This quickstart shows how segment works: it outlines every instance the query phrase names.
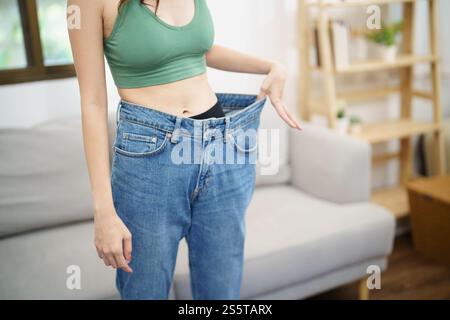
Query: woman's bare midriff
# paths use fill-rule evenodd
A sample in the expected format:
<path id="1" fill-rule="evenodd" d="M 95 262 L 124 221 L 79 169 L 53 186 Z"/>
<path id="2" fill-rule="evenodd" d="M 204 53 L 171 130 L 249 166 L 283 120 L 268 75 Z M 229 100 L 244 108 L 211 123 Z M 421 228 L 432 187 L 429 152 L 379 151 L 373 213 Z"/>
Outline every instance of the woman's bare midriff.
<path id="1" fill-rule="evenodd" d="M 120 97 L 124 100 L 167 113 L 179 116 L 190 117 L 204 112 L 210 108 L 217 102 L 217 98 L 208 81 L 207 72 L 200 75 L 177 81 L 165 84 L 145 87 L 141 88 L 125 89 L 118 89 Z"/>
<path id="2" fill-rule="evenodd" d="M 171 114 L 186 117 L 190 117 L 194 115 L 199 114 L 209 109 L 217 102 L 217 98 L 208 81 L 207 72 L 200 75 L 165 84 L 131 89 L 118 89 L 118 93 L 123 100 L 161 111 Z M 114 4 L 108 0 L 104 0 L 103 21 L 103 28 L 104 38 L 108 37 L 112 31 L 114 23 L 117 17 L 117 10 L 118 0 L 114 1 Z"/>

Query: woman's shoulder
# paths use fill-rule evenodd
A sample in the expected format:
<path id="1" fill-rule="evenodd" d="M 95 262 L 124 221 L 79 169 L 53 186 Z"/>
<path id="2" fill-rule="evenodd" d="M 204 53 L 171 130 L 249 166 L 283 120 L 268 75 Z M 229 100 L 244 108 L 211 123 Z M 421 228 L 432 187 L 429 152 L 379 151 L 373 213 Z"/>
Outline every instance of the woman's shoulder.
<path id="1" fill-rule="evenodd" d="M 75 6 L 79 8 L 83 11 L 85 10 L 89 10 L 89 12 L 103 12 L 104 8 L 108 6 L 112 6 L 116 2 L 118 3 L 119 0 L 91 0 L 87 1 L 83 0 L 69 0 L 67 1 L 67 5 L 68 7 L 73 6 Z"/>

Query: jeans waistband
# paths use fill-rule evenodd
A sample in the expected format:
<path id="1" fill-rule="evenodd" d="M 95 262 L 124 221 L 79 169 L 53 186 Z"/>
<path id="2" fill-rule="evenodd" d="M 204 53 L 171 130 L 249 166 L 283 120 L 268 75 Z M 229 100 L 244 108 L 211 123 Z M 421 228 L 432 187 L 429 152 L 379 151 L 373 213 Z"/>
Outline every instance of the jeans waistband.
<path id="1" fill-rule="evenodd" d="M 261 99 L 257 100 L 257 95 L 252 94 L 232 93 L 215 93 L 224 111 L 225 116 L 220 118 L 199 119 L 195 119 L 171 114 L 151 108 L 151 106 L 145 106 L 126 101 L 122 99 L 119 103 L 116 116 L 117 122 L 120 120 L 127 120 L 163 130 L 169 132 L 174 132 L 180 129 L 181 134 L 197 137 L 202 137 L 205 131 L 218 130 L 226 137 L 228 133 L 238 130 L 244 130 L 259 118 L 261 111 L 267 100 L 267 96 Z"/>

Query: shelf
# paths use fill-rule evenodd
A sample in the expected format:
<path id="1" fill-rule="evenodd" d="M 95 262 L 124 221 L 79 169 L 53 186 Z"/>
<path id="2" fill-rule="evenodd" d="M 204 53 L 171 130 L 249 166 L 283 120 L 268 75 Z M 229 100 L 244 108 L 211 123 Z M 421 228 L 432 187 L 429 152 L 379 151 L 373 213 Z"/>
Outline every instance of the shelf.
<path id="1" fill-rule="evenodd" d="M 324 0 L 324 4 L 323 2 L 324 7 L 335 8 L 339 8 L 357 6 L 381 5 L 385 4 L 398 3 L 403 3 L 414 2 L 417 0 L 350 0 L 339 2 L 328 2 Z M 314 1 L 316 2 L 309 2 L 306 4 L 310 7 L 320 7 L 319 0 Z"/>
<path id="2" fill-rule="evenodd" d="M 405 55 L 400 55 L 392 62 L 388 62 L 381 60 L 369 60 L 362 62 L 358 62 L 351 65 L 347 67 L 340 69 L 335 69 L 333 73 L 340 74 L 350 74 L 354 73 L 376 71 L 411 66 L 417 63 L 423 63 L 432 62 L 436 60 L 434 56 L 427 56 Z"/>
<path id="3" fill-rule="evenodd" d="M 338 92 L 337 97 L 344 100 L 349 103 L 362 101 L 373 100 L 384 98 L 392 94 L 397 94 L 400 92 L 400 88 L 398 86 L 388 87 L 383 87 L 377 86 L 379 87 L 374 87 L 370 89 L 362 90 L 356 90 L 339 93 Z"/>
<path id="4" fill-rule="evenodd" d="M 409 138 L 415 135 L 440 132 L 441 96 L 440 67 L 438 63 L 440 56 L 438 52 L 439 38 L 437 34 L 439 30 L 438 16 L 439 14 L 438 1 L 430 0 L 325 0 L 308 1 L 304 0 L 298 8 L 298 21 L 301 28 L 299 40 L 303 54 L 300 60 L 300 98 L 299 109 L 305 121 L 309 121 L 311 114 L 317 113 L 325 116 L 329 127 L 337 128 L 336 112 L 342 99 L 349 103 L 378 99 L 394 94 L 399 94 L 402 114 L 406 119 L 393 119 L 372 123 L 362 123 L 358 133 L 352 128 L 351 136 L 373 144 L 402 139 L 398 151 L 386 153 L 372 158 L 372 164 L 377 165 L 395 159 L 399 164 L 398 180 L 400 186 L 373 190 L 371 201 L 388 209 L 399 220 L 407 220 L 409 212 L 408 190 L 404 187 L 413 176 L 413 146 Z M 404 24 L 402 31 L 402 40 L 398 47 L 402 49 L 392 63 L 377 58 L 351 62 L 349 65 L 337 68 L 334 62 L 332 35 L 328 23 L 331 19 L 335 19 L 334 10 L 359 6 L 363 9 L 371 5 L 387 5 L 396 3 L 401 4 Z M 356 85 L 351 87 L 345 92 L 338 92 L 338 84 L 344 77 L 374 72 L 383 72 L 389 77 L 390 71 L 400 72 L 398 86 L 373 87 L 359 90 L 359 79 L 352 79 Z M 428 28 L 426 34 L 429 41 L 429 53 L 418 55 L 414 53 L 414 28 L 416 24 L 417 6 L 419 2 L 427 5 Z M 406 115 L 412 114 L 412 98 L 431 100 L 434 122 L 423 122 L 407 119 Z M 419 64 L 430 64 L 431 86 L 430 92 L 413 89 L 414 75 L 414 67 Z M 434 156 L 438 167 L 437 174 L 444 174 L 445 162 L 445 151 L 442 143 L 442 135 L 433 134 L 436 152 Z M 323 86 L 319 96 L 313 96 L 314 84 L 311 75 L 312 71 L 320 73 Z M 308 58 L 311 45 L 315 46 L 321 62 L 320 66 L 312 66 Z M 362 29 L 354 33 L 361 36 L 367 32 Z M 315 26 L 318 32 L 313 32 Z M 346 12 L 341 10 L 345 17 Z"/>
<path id="5" fill-rule="evenodd" d="M 400 86 L 393 86 L 389 87 L 385 86 L 379 86 L 368 89 L 353 89 L 353 91 L 348 90 L 346 91 L 336 93 L 336 98 L 344 101 L 347 103 L 354 103 L 364 101 L 380 99 L 385 98 L 393 94 L 397 94 L 401 92 Z M 327 113 L 328 108 L 325 105 L 323 96 L 317 96 L 315 97 L 311 97 L 308 103 L 314 111 L 319 108 L 319 113 Z M 432 100 L 432 93 L 416 90 L 412 90 L 412 95 L 423 99 Z"/>
<path id="6" fill-rule="evenodd" d="M 357 133 L 352 133 L 353 136 L 363 139 L 371 143 L 378 143 L 400 138 L 408 137 L 413 135 L 431 132 L 438 130 L 440 126 L 434 123 L 427 123 L 404 119 L 396 119 L 394 120 L 389 120 L 381 122 L 366 124 L 362 124 L 361 132 Z"/>
<path id="7" fill-rule="evenodd" d="M 400 186 L 398 187 L 394 187 L 386 188 L 374 191 L 371 196 L 371 202 L 375 203 L 386 208 L 398 219 L 405 217 L 409 214 L 409 207 L 408 196 L 406 188 Z"/>

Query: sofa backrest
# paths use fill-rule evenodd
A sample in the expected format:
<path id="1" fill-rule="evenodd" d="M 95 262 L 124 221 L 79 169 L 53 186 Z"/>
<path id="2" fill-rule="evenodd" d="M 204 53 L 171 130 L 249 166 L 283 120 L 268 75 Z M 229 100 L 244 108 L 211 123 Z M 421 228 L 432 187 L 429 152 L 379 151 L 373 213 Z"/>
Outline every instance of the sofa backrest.
<path id="1" fill-rule="evenodd" d="M 289 138 L 289 127 L 278 115 L 268 99 L 261 115 L 259 134 L 259 148 L 260 156 L 256 166 L 257 171 L 256 182 L 256 187 L 278 184 L 283 184 L 290 181 L 289 147 L 290 143 Z"/>
<path id="2" fill-rule="evenodd" d="M 81 123 L 81 117 L 77 117 L 53 119 L 28 128 L 10 128 L 0 129 L 0 237 L 10 236 L 19 233 L 52 226 L 91 219 L 93 213 L 88 174 L 84 156 Z"/>

